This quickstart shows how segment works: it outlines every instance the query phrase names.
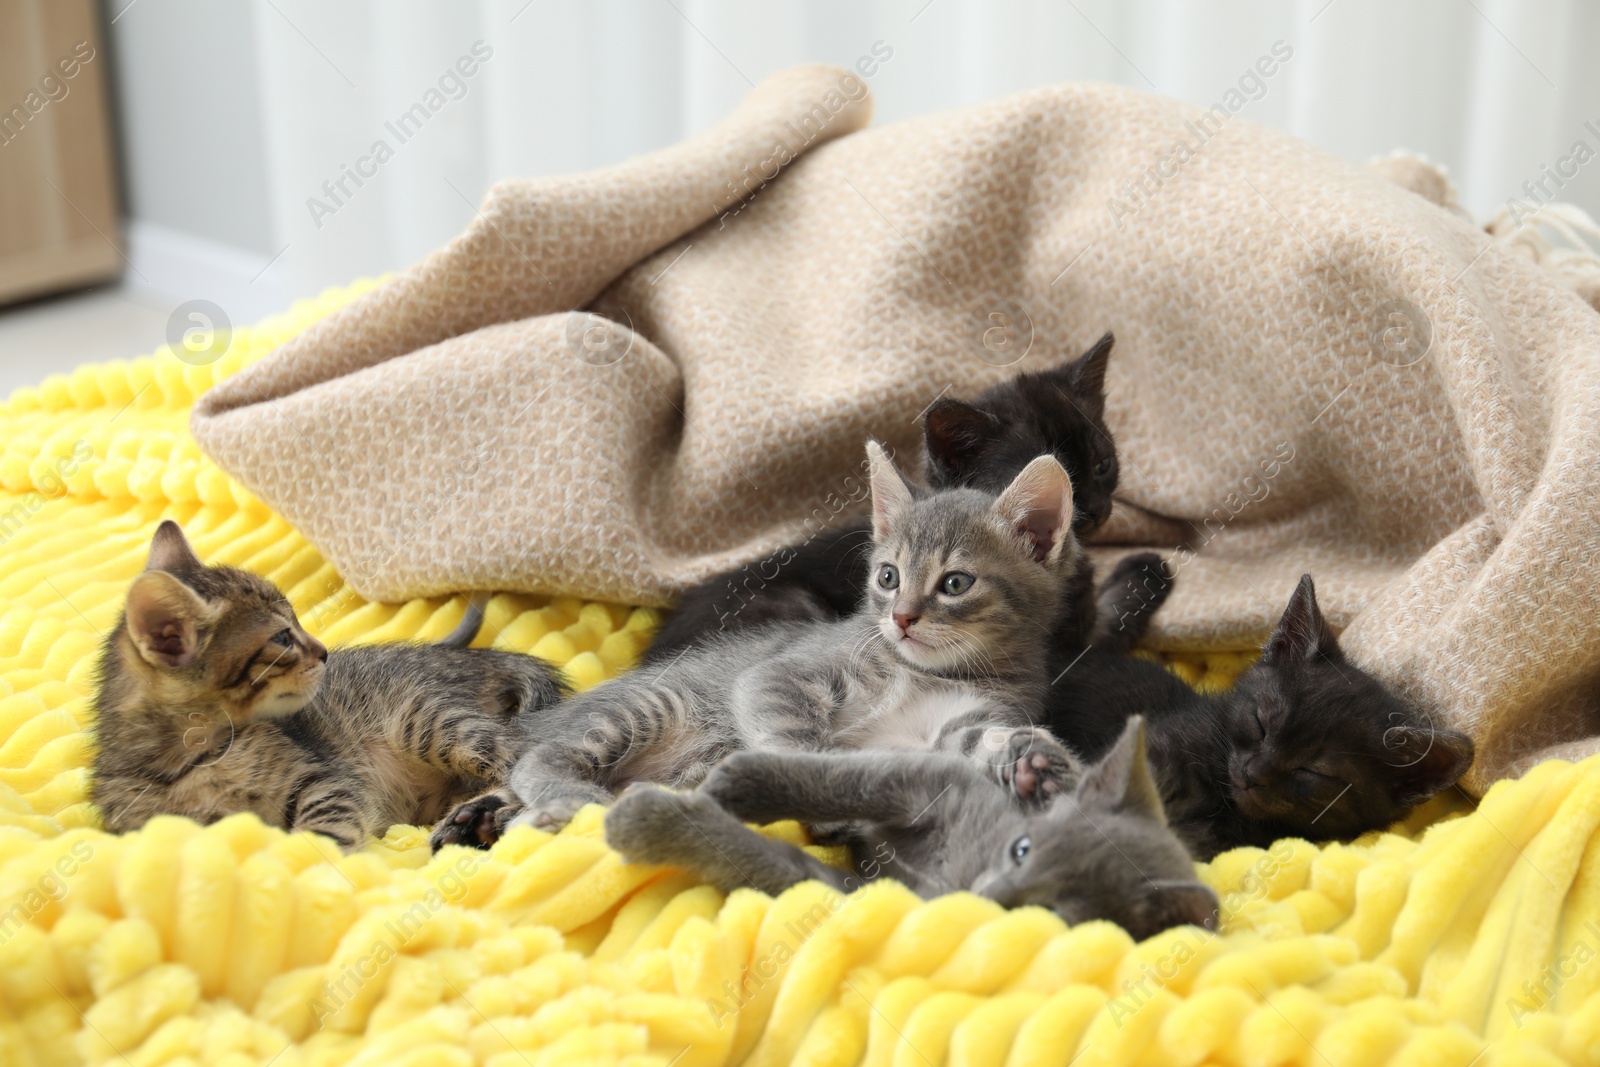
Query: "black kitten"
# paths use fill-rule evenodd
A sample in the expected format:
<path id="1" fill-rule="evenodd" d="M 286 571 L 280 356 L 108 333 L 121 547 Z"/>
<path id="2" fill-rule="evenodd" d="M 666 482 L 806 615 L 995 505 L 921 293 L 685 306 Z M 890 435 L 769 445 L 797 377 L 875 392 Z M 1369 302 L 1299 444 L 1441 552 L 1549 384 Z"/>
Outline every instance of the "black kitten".
<path id="1" fill-rule="evenodd" d="M 1113 745 L 1130 715 L 1146 716 L 1151 761 L 1173 830 L 1201 860 L 1236 846 L 1266 846 L 1281 837 L 1342 841 L 1392 825 L 1425 800 L 1456 782 L 1472 762 L 1475 747 L 1467 735 L 1429 725 L 1370 675 L 1346 660 L 1317 605 L 1310 575 L 1303 577 L 1257 663 L 1243 673 L 1231 691 L 1213 696 L 1198 693 L 1158 665 L 1092 649 L 1056 679 L 1047 698 L 1047 725 L 1059 738 L 1089 760 Z"/>
<path id="2" fill-rule="evenodd" d="M 935 401 L 923 415 L 929 484 L 934 490 L 966 486 L 998 494 L 1035 456 L 1053 454 L 1071 477 L 1075 510 L 1073 530 L 1081 539 L 1105 523 L 1110 514 L 1119 471 L 1114 443 L 1103 421 L 1105 372 L 1115 338 L 1108 332 L 1083 356 L 1052 370 L 1024 374 L 983 391 L 971 404 L 946 397 Z M 851 614 L 861 603 L 868 577 L 870 521 L 864 518 L 836 526 L 760 561 L 715 576 L 687 591 L 642 658 L 645 664 L 667 660 L 714 634 L 771 622 L 830 620 Z M 1087 593 L 1093 576 L 1086 566 L 1080 582 L 1070 591 L 1061 626 L 1064 643 L 1080 649 L 1091 637 L 1094 601 Z"/>

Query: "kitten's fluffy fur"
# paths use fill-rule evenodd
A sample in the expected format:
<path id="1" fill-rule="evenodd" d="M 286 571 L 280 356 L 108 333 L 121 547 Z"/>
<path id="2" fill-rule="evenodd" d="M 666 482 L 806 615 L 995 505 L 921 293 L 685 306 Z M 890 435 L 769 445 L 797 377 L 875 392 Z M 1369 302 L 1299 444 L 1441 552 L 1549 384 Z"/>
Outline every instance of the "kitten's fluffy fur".
<path id="1" fill-rule="evenodd" d="M 108 831 L 136 830 L 156 814 L 179 814 L 207 823 L 246 810 L 275 826 L 324 833 L 348 851 L 394 823 L 431 824 L 459 802 L 499 782 L 526 745 L 521 715 L 558 700 L 562 687 L 546 664 L 527 655 L 444 645 L 380 645 L 330 652 L 301 628 L 288 601 L 274 585 L 245 571 L 201 564 L 176 524 L 168 521 L 156 530 L 147 568 L 130 586 L 126 611 L 101 651 L 95 709 L 98 742 L 91 793 Z M 473 635 L 460 630 L 453 637 L 464 646 Z M 480 611 L 464 621 L 475 631 Z"/>
<path id="2" fill-rule="evenodd" d="M 940 753 L 736 753 L 714 769 L 696 792 L 682 795 L 644 784 L 630 789 L 606 816 L 607 841 L 630 861 L 684 866 L 726 891 L 747 885 L 774 895 L 803 880 L 816 879 L 844 892 L 878 877 L 894 877 L 925 898 L 968 889 L 1009 907 L 1035 905 L 1051 909 L 1070 923 L 1106 918 L 1123 926 L 1138 940 L 1183 922 L 1213 926 L 1218 904 L 1212 891 L 1196 881 L 1190 855 L 1166 827 L 1160 800 L 1146 765 L 1142 724 L 1134 718 L 1108 754 L 1042 811 L 1020 811 L 1010 795 L 967 761 Z M 848 823 L 853 873 L 825 865 L 797 847 L 756 834 L 740 821 L 769 822 L 781 819 Z"/>
<path id="3" fill-rule="evenodd" d="M 966 486 L 997 494 L 1037 455 L 1052 454 L 1066 470 L 1074 488 L 1074 533 L 1081 538 L 1103 525 L 1109 516 L 1119 473 L 1114 442 L 1104 423 L 1104 378 L 1114 339 L 1109 332 L 1081 357 L 1049 371 L 1026 373 L 984 391 L 970 403 L 950 398 L 936 399 L 923 416 L 927 479 L 934 490 Z M 862 602 L 869 580 L 870 522 L 864 519 L 843 523 L 773 555 L 774 575 L 766 578 L 764 565 L 753 564 L 713 577 L 687 591 L 642 658 L 645 665 L 667 662 L 687 648 L 725 633 L 774 622 L 832 620 L 852 614 Z M 1082 576 L 1067 591 L 1068 607 L 1059 623 L 1069 644 L 1080 649 L 1094 626 L 1089 585 L 1093 580 L 1085 559 Z M 1117 629 L 1114 639 L 1130 647 L 1138 634 Z"/>
<path id="4" fill-rule="evenodd" d="M 1050 729 L 1076 751 L 1091 757 L 1112 742 L 1130 714 L 1147 717 L 1151 759 L 1172 826 L 1200 859 L 1237 846 L 1265 846 L 1282 837 L 1346 840 L 1393 824 L 1426 799 L 1457 781 L 1473 760 L 1473 743 L 1464 733 L 1433 727 L 1344 655 L 1317 605 L 1310 575 L 1302 578 L 1258 662 L 1242 674 L 1232 689 L 1215 696 L 1199 694 L 1156 664 L 1089 651 L 1052 685 L 1047 703 Z"/>
<path id="5" fill-rule="evenodd" d="M 778 625 L 736 633 L 688 652 L 660 667 L 645 667 L 574 698 L 541 720 L 540 739 L 511 773 L 511 790 L 478 799 L 457 812 L 462 838 L 488 843 L 512 820 L 548 828 L 563 825 L 584 803 L 609 801 L 615 791 L 636 780 L 692 786 L 721 758 L 738 749 L 945 748 L 985 761 L 1021 794 L 1041 796 L 1058 787 L 1057 773 L 1070 757 L 1046 732 L 1031 727 L 1042 701 L 1048 630 L 1064 584 L 1076 571 L 1082 551 L 1071 532 L 1072 486 L 1058 462 L 1046 455 L 1033 460 L 997 498 L 974 489 L 916 490 L 903 480 L 880 448 L 872 444 L 873 573 L 879 576 L 860 611 L 844 621 Z"/>

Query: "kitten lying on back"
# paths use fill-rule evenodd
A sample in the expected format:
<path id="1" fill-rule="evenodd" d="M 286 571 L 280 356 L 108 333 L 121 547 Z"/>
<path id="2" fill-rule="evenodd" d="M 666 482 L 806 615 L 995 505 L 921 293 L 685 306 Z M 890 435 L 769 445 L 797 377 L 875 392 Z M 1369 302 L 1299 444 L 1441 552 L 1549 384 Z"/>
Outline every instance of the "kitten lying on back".
<path id="1" fill-rule="evenodd" d="M 347 851 L 396 823 L 431 824 L 461 801 L 499 782 L 526 745 L 524 714 L 557 701 L 564 689 L 546 663 L 520 654 L 465 647 L 475 635 L 482 611 L 474 607 L 458 631 L 438 645 L 377 645 L 330 652 L 301 628 L 285 596 L 272 584 L 245 571 L 201 564 L 176 524 L 167 520 L 154 535 L 147 569 L 131 585 L 123 618 L 103 645 L 95 704 L 98 741 L 91 794 L 110 832 L 133 831 L 157 814 L 185 815 L 205 824 L 244 810 L 277 827 L 325 833 Z"/>
<path id="2" fill-rule="evenodd" d="M 1046 704 L 1050 729 L 1077 752 L 1089 758 L 1112 743 L 1130 715 L 1146 716 L 1152 763 L 1172 826 L 1199 859 L 1239 846 L 1265 847 L 1282 837 L 1343 841 L 1398 822 L 1414 807 L 1458 780 L 1471 764 L 1474 748 L 1467 735 L 1426 724 L 1378 681 L 1345 658 L 1318 607 L 1310 575 L 1303 577 L 1257 663 L 1244 672 L 1231 690 L 1212 696 L 1198 693 L 1155 663 L 1090 651 L 1053 683 Z"/>
<path id="3" fill-rule="evenodd" d="M 1053 370 L 1024 374 L 986 390 L 970 403 L 950 398 L 937 398 L 923 415 L 928 480 L 934 490 L 966 486 L 997 494 L 1037 455 L 1052 454 L 1067 472 L 1074 488 L 1074 534 L 1084 538 L 1107 521 L 1119 476 L 1115 444 L 1103 420 L 1105 372 L 1114 341 L 1109 332 L 1081 357 Z M 869 580 L 870 521 L 863 520 L 839 523 L 807 541 L 778 551 L 769 562 L 777 568 L 771 578 L 762 573 L 764 561 L 714 576 L 687 591 L 642 658 L 645 665 L 668 662 L 685 649 L 725 633 L 775 622 L 831 620 L 853 614 L 864 600 Z M 1075 581 L 1066 588 L 1058 641 L 1077 650 L 1091 640 L 1099 647 L 1128 650 L 1142 634 L 1154 602 L 1096 633 L 1091 569 L 1085 556 Z M 1149 553 L 1139 558 L 1145 566 L 1159 566 L 1159 557 Z"/>
<path id="4" fill-rule="evenodd" d="M 840 621 L 775 625 L 732 633 L 658 667 L 642 667 L 567 701 L 540 720 L 540 739 L 511 772 L 510 789 L 480 798 L 456 812 L 460 833 L 435 835 L 435 843 L 462 840 L 489 843 L 511 820 L 547 828 L 561 827 L 584 803 L 609 801 L 615 791 L 635 780 L 692 786 L 721 758 L 736 749 L 941 748 L 988 762 L 1006 782 L 1020 774 L 1023 791 L 1051 791 L 1071 757 L 1044 731 L 1032 727 L 1043 697 L 1046 647 L 1063 585 L 1076 571 L 1081 551 L 1071 531 L 1074 492 L 1063 468 L 1049 455 L 1036 458 L 996 497 L 973 489 L 913 490 L 875 443 L 869 446 L 874 530 L 871 594 L 857 614 Z"/>
<path id="5" fill-rule="evenodd" d="M 1184 922 L 1213 927 L 1218 905 L 1213 891 L 1196 881 L 1191 857 L 1165 825 L 1162 806 L 1145 761 L 1143 724 L 1135 717 L 1108 754 L 1040 812 L 1020 809 L 1011 796 L 968 761 L 940 753 L 838 753 L 740 752 L 716 766 L 696 792 L 678 795 L 648 784 L 632 787 L 605 816 L 607 841 L 630 861 L 683 866 L 726 891 L 747 885 L 773 895 L 811 878 L 845 892 L 878 877 L 896 878 L 924 898 L 968 889 L 1008 907 L 1035 905 L 1053 910 L 1069 924 L 1102 918 L 1119 923 L 1137 940 Z M 830 866 L 792 845 L 765 837 L 741 824 L 781 820 L 848 823 L 853 874 Z"/>

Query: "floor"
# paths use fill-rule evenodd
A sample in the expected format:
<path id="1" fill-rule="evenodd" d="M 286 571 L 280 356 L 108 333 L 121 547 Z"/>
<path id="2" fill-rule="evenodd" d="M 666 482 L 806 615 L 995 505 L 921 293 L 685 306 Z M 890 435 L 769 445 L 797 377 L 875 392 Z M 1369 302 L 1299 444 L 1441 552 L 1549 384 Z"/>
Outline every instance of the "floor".
<path id="1" fill-rule="evenodd" d="M 66 372 L 81 364 L 149 354 L 165 342 L 166 325 L 173 308 L 159 303 L 153 296 L 132 293 L 114 285 L 0 308 L 0 399 L 20 386 L 36 384 L 50 374 Z"/>

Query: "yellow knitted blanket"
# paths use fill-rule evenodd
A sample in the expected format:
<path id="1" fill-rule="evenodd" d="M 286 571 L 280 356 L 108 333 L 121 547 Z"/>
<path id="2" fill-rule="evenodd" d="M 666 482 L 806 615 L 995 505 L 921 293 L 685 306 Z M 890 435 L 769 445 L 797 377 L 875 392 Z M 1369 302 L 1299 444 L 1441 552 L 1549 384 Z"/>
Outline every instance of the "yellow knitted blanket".
<path id="1" fill-rule="evenodd" d="M 1324 1065 L 1600 1062 L 1600 858 L 1592 844 L 1600 814 L 1600 763 L 1549 763 L 1491 790 L 1480 806 L 1437 804 L 1398 831 L 1319 849 L 1298 841 L 1224 854 L 1201 871 L 1225 902 L 1223 934 L 1177 929 L 1138 945 L 1103 922 L 1071 927 L 1035 908 L 1007 912 L 967 894 L 923 903 L 895 884 L 877 883 L 846 898 L 809 883 L 774 900 L 748 890 L 725 896 L 674 871 L 626 866 L 604 846 L 596 808 L 556 837 L 520 828 L 487 854 L 455 848 L 430 858 L 423 831 L 399 827 L 355 856 L 340 857 L 328 842 L 236 817 L 208 828 L 167 818 L 120 838 L 101 833 L 86 797 L 93 658 L 160 519 L 177 518 L 204 558 L 252 569 L 284 587 L 309 629 L 330 644 L 443 636 L 465 607 L 461 598 L 390 605 L 363 602 L 301 536 L 202 456 L 186 430 L 195 396 L 367 288 L 357 284 L 233 336 L 228 354 L 211 366 L 188 366 L 170 354 L 85 368 L 12 396 L 0 420 L 0 1064 L 522 1065 L 735 1063 Z M 581 689 L 627 668 L 656 622 L 651 611 L 571 600 L 499 595 L 487 611 L 494 642 L 558 662 Z M 1174 664 L 1191 683 L 1225 684 L 1249 657 L 1225 652 Z M 767 831 L 800 839 L 792 823 Z"/>

